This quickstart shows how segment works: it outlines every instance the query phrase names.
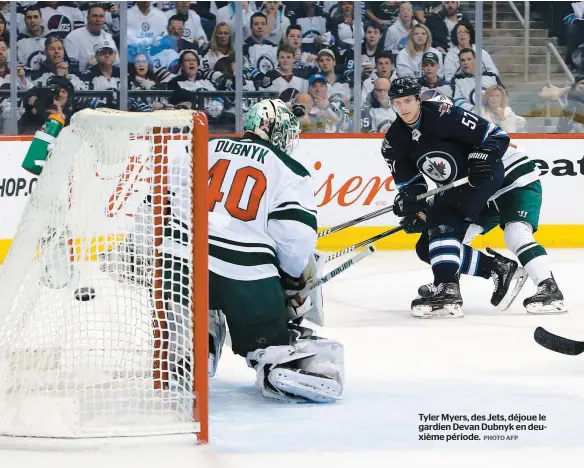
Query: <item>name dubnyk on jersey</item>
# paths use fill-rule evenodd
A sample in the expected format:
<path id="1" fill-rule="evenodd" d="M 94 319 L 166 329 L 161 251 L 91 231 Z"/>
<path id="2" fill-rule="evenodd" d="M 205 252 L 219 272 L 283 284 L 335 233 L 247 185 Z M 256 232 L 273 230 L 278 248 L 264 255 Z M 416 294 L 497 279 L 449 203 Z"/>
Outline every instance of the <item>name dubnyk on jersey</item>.
<path id="1" fill-rule="evenodd" d="M 315 247 L 317 224 L 313 180 L 308 171 L 297 161 L 271 145 L 259 140 L 223 137 L 209 140 L 209 270 L 223 277 L 240 280 L 253 280 L 278 276 L 278 267 L 293 277 L 299 277 L 304 269 L 306 260 Z M 171 202 L 171 224 L 174 228 L 174 234 L 164 239 L 161 250 L 187 259 L 191 254 L 186 242 L 191 217 L 189 171 L 180 168 L 191 167 L 184 161 L 173 167 L 170 179 L 170 190 L 174 195 Z"/>

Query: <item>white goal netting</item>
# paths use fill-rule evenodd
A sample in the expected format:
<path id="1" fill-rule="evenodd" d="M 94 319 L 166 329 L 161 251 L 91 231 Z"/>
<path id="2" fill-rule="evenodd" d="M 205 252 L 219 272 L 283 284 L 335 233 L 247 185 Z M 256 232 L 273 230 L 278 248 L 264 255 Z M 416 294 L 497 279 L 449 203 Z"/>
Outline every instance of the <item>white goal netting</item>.
<path id="1" fill-rule="evenodd" d="M 199 426 L 193 415 L 192 288 L 190 260 L 172 263 L 159 250 L 163 235 L 173 235 L 168 226 L 171 203 L 186 212 L 182 225 L 183 253 L 190 250 L 188 212 L 191 206 L 193 115 L 187 111 L 163 111 L 143 114 L 86 110 L 74 115 L 71 125 L 62 130 L 53 152 L 24 211 L 11 248 L 0 273 L 0 435 L 44 437 L 111 437 L 196 432 Z M 168 188 L 171 184 L 184 188 L 178 191 Z"/>

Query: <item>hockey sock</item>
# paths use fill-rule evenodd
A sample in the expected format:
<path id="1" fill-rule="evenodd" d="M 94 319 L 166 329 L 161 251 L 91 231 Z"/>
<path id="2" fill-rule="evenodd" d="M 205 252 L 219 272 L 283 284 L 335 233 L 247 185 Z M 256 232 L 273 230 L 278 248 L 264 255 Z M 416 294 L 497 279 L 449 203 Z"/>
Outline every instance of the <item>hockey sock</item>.
<path id="1" fill-rule="evenodd" d="M 492 263 L 493 257 L 487 255 L 467 245 L 462 245 L 461 254 L 461 260 L 460 273 L 466 275 L 482 277 L 488 279 L 491 277 Z"/>
<path id="2" fill-rule="evenodd" d="M 457 273 L 460 267 L 460 253 L 462 244 L 459 239 L 452 237 L 437 237 L 430 240 L 428 253 L 434 276 L 434 284 L 439 284 L 454 281 Z"/>
<path id="3" fill-rule="evenodd" d="M 533 229 L 531 225 L 521 222 L 515 222 L 506 224 L 504 232 L 505 242 L 508 248 L 517 256 L 519 261 L 537 287 L 543 281 L 552 277 L 549 259 L 545 250 L 533 237 Z"/>

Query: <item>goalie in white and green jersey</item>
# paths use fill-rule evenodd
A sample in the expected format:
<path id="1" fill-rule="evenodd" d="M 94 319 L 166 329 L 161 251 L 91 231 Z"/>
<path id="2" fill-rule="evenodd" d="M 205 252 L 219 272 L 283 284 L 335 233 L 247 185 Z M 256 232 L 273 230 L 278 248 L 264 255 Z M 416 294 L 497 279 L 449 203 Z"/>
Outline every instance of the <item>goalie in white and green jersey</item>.
<path id="1" fill-rule="evenodd" d="M 312 336 L 312 330 L 299 326 L 299 319 L 312 307 L 322 307 L 322 298 L 317 290 L 303 302 L 295 294 L 316 278 L 318 267 L 314 254 L 317 236 L 316 204 L 312 177 L 305 167 L 291 156 L 299 137 L 299 122 L 281 100 L 264 100 L 251 107 L 245 118 L 244 133 L 242 138 L 219 137 L 209 140 L 208 209 L 209 213 L 209 303 L 210 313 L 210 374 L 214 373 L 225 336 L 225 317 L 230 333 L 233 352 L 244 357 L 257 373 L 257 385 L 265 397 L 282 400 L 331 402 L 341 398 L 343 385 L 343 346 L 335 341 Z M 188 230 L 183 230 L 190 211 L 180 207 L 180 200 L 189 199 L 186 195 L 175 197 L 179 205 L 171 205 L 171 231 L 167 233 L 161 249 L 165 254 L 165 270 L 177 278 L 188 279 Z M 169 281 L 175 304 L 188 297 L 188 291 L 179 290 L 188 286 L 188 280 L 182 285 Z M 172 183 L 175 191 L 190 190 L 188 184 Z"/>

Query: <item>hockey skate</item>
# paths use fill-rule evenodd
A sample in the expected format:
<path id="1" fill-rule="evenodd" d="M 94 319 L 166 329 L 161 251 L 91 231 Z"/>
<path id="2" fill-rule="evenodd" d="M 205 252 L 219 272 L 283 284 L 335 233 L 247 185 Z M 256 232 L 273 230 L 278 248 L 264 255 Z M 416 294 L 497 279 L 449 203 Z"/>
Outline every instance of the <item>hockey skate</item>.
<path id="1" fill-rule="evenodd" d="M 568 311 L 564 304 L 564 300 L 563 295 L 559 289 L 553 277 L 543 281 L 539 284 L 535 295 L 529 297 L 524 300 L 523 304 L 528 314 L 556 314 L 567 313 Z"/>
<path id="2" fill-rule="evenodd" d="M 416 297 L 412 302 L 412 316 L 419 318 L 431 318 L 436 316 L 441 317 L 462 318 L 464 315 L 461 307 L 463 303 L 460 292 L 459 285 L 455 282 L 442 283 L 437 286 L 433 286 L 434 290 L 431 294 L 425 297 L 421 296 Z"/>
<path id="3" fill-rule="evenodd" d="M 514 301 L 524 285 L 528 277 L 526 272 L 517 262 L 502 255 L 487 247 L 487 252 L 493 256 L 491 271 L 491 276 L 496 286 L 491 298 L 491 304 L 503 311 L 508 309 Z"/>
<path id="4" fill-rule="evenodd" d="M 431 283 L 425 284 L 419 287 L 418 290 L 418 298 L 426 298 L 431 296 L 436 292 L 437 288 L 437 287 L 432 281 Z M 455 277 L 455 282 L 459 284 L 460 277 L 460 273 L 457 273 Z"/>

